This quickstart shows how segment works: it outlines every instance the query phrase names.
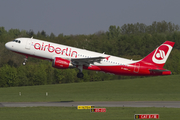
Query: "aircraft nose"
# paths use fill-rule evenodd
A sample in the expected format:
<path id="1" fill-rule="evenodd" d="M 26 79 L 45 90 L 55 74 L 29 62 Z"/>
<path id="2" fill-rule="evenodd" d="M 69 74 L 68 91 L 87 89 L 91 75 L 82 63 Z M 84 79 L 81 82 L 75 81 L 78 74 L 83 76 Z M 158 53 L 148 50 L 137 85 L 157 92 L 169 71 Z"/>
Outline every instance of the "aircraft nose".
<path id="1" fill-rule="evenodd" d="M 9 42 L 8 41 L 5 45 L 6 48 L 9 49 L 11 48 L 11 46 Z"/>

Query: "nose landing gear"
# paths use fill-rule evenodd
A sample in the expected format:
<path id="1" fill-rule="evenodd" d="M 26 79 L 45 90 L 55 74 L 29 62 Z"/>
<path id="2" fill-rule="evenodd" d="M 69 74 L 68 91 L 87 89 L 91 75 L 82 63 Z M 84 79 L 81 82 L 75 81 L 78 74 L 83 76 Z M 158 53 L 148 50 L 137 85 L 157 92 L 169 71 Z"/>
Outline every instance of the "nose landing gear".
<path id="1" fill-rule="evenodd" d="M 24 57 L 24 60 L 22 64 L 25 65 L 28 59 L 27 60 L 28 56 L 27 55 L 25 59 Z"/>

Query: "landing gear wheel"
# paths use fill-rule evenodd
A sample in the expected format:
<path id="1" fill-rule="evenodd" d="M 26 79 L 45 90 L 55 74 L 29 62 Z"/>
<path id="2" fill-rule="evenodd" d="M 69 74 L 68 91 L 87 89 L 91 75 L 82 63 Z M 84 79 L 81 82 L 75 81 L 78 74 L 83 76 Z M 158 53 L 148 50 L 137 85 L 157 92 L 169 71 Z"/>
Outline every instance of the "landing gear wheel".
<path id="1" fill-rule="evenodd" d="M 27 57 L 28 59 L 27 55 L 25 59 L 24 57 L 24 60 L 22 64 L 25 65 L 27 61 Z"/>
<path id="2" fill-rule="evenodd" d="M 77 75 L 78 78 L 83 78 L 84 74 L 81 72 L 80 71 Z"/>

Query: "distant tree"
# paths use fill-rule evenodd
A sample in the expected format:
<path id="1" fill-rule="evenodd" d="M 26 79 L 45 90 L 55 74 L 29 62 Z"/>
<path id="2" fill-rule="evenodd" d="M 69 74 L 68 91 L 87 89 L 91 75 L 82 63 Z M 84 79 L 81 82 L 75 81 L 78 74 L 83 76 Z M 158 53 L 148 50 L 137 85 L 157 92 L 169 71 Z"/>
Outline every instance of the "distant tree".
<path id="1" fill-rule="evenodd" d="M 11 87 L 12 86 L 16 86 L 17 72 L 16 68 L 12 67 L 8 65 L 4 65 L 0 70 L 0 75 L 1 73 L 0 78 L 0 86 L 3 87 L 7 87 L 5 86 Z"/>
<path id="2" fill-rule="evenodd" d="M 35 37 L 35 34 L 33 30 L 30 30 L 25 33 L 29 36 L 27 37 Z"/>
<path id="3" fill-rule="evenodd" d="M 0 42 L 6 42 L 7 40 L 7 32 L 4 27 L 0 27 Z"/>
<path id="4" fill-rule="evenodd" d="M 33 82 L 33 84 L 36 85 L 43 85 L 47 84 L 47 76 L 46 69 L 46 65 L 45 65 L 41 63 L 39 63 L 38 66 L 35 66 L 34 71 L 33 78 L 32 76 Z"/>
<path id="5" fill-rule="evenodd" d="M 19 37 L 21 33 L 19 29 L 10 29 L 8 32 L 9 35 L 13 38 L 15 38 Z"/>
<path id="6" fill-rule="evenodd" d="M 117 39 L 121 33 L 121 30 L 119 26 L 117 28 L 115 25 L 111 25 L 109 28 L 109 31 L 107 33 L 108 38 L 111 39 Z"/>
<path id="7" fill-rule="evenodd" d="M 54 40 L 56 36 L 52 33 L 50 35 L 50 39 L 53 40 Z"/>
<path id="8" fill-rule="evenodd" d="M 65 78 L 64 73 L 66 71 L 59 69 L 54 69 L 54 79 L 53 84 L 59 84 L 64 83 L 63 79 Z"/>
<path id="9" fill-rule="evenodd" d="M 47 36 L 45 31 L 43 30 L 42 29 L 41 34 L 44 38 L 45 37 Z"/>
<path id="10" fill-rule="evenodd" d="M 27 71 L 27 67 L 22 65 L 18 67 L 17 70 L 17 74 L 18 72 L 16 82 L 17 86 L 28 86 L 29 84 L 28 85 L 29 77 L 28 79 L 27 75 L 29 71 Z"/>

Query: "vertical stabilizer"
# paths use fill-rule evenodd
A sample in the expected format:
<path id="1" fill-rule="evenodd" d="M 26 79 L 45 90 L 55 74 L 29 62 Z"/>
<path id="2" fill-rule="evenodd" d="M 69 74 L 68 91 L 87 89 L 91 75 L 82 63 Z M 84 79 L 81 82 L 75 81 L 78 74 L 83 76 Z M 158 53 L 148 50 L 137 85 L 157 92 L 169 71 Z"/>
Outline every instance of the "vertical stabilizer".
<path id="1" fill-rule="evenodd" d="M 167 41 L 165 42 L 157 48 L 147 56 L 143 59 L 140 61 L 145 62 L 146 62 L 154 64 L 158 67 L 161 67 L 161 69 L 164 65 L 168 57 L 169 56 L 172 49 L 175 43 L 176 42 Z"/>

